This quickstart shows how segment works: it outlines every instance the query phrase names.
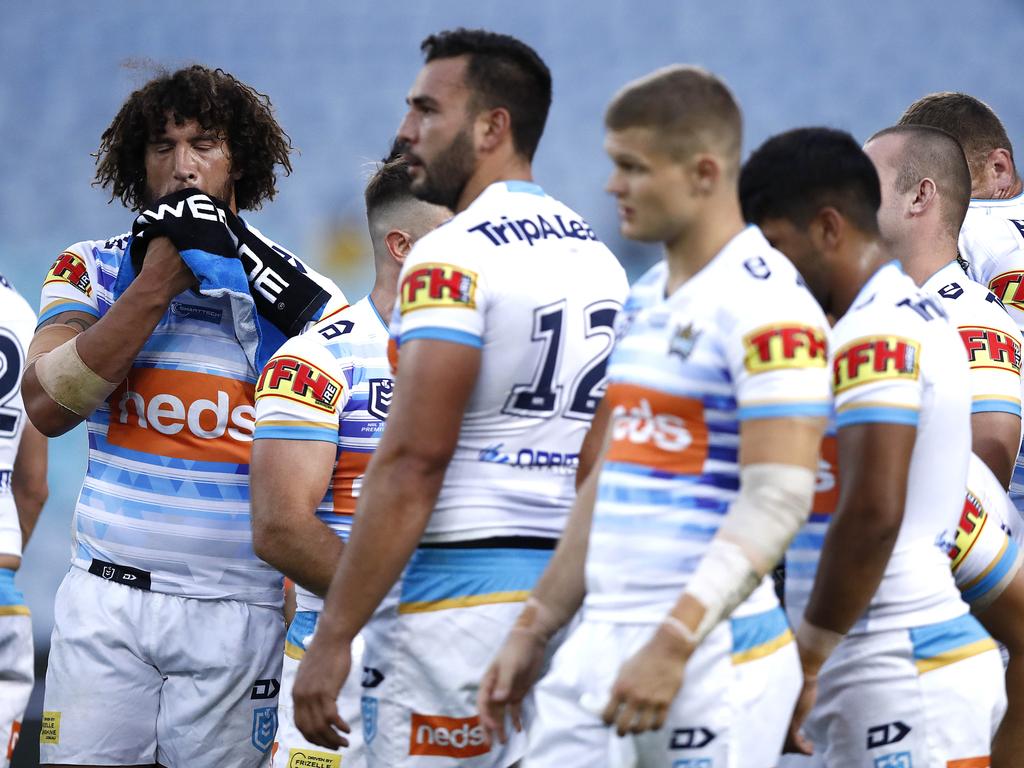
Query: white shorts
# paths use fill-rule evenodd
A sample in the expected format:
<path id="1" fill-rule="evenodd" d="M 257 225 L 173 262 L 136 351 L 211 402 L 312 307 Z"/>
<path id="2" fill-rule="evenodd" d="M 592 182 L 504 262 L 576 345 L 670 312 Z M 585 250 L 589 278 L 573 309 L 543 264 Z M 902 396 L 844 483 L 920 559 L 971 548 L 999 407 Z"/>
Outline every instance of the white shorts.
<path id="1" fill-rule="evenodd" d="M 363 669 L 362 657 L 364 644 L 362 636 L 357 636 L 351 647 L 352 660 L 351 671 L 337 699 L 338 712 L 352 730 L 346 736 L 350 746 L 338 751 L 329 750 L 309 743 L 295 725 L 292 691 L 301 660 L 315 632 L 319 611 L 300 611 L 295 614 L 286 637 L 279 710 L 280 722 L 272 763 L 273 768 L 342 768 L 365 768 L 366 764 L 360 709 L 362 683 L 372 681 L 373 673 Z"/>
<path id="2" fill-rule="evenodd" d="M 476 699 L 479 682 L 521 610 L 522 604 L 551 557 L 551 550 L 499 548 L 459 549 L 418 549 L 402 577 L 397 608 L 379 611 L 367 628 L 364 667 L 374 670 L 373 687 L 364 685 L 361 705 L 368 764 L 373 768 L 389 768 L 458 766 L 462 768 L 507 768 L 521 758 L 526 747 L 525 734 L 515 734 L 508 744 L 489 747 L 476 711 Z"/>
<path id="3" fill-rule="evenodd" d="M 621 738 L 599 718 L 622 664 L 648 640 L 656 627 L 650 624 L 619 624 L 585 617 L 554 657 L 551 670 L 536 688 L 536 719 L 524 768 L 632 768 L 766 768 L 776 765 L 802 680 L 795 644 L 782 610 L 777 609 L 723 622 L 702 642 L 687 665 L 683 687 L 671 707 L 662 730 Z"/>
<path id="4" fill-rule="evenodd" d="M 0 768 L 8 768 L 20 731 L 22 718 L 33 688 L 34 678 L 33 645 L 30 614 L 22 595 L 14 586 L 14 571 L 0 568 Z"/>
<path id="5" fill-rule="evenodd" d="M 249 768 L 268 765 L 276 730 L 284 631 L 281 611 L 234 601 L 193 599 L 127 587 L 72 567 L 57 591 L 39 751 L 42 763 L 118 765 L 158 763 L 169 768 Z"/>
<path id="6" fill-rule="evenodd" d="M 1006 708 L 1003 667 L 994 643 L 974 617 L 967 614 L 956 619 L 913 629 L 851 635 L 841 643 L 820 673 L 817 703 L 805 724 L 805 731 L 815 744 L 818 763 L 833 768 L 934 768 L 987 766 L 991 741 Z"/>

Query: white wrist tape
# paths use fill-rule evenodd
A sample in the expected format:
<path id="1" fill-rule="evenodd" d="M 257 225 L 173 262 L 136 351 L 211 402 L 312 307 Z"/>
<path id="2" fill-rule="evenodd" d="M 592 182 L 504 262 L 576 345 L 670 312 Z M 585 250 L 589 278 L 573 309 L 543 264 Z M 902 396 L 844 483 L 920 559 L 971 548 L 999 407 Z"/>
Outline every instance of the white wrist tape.
<path id="1" fill-rule="evenodd" d="M 795 634 L 796 642 L 802 658 L 807 660 L 817 667 L 822 666 L 845 636 L 840 633 L 820 627 L 809 622 L 805 618 L 801 622 Z"/>
<path id="2" fill-rule="evenodd" d="M 805 522 L 809 513 L 814 494 L 815 476 L 811 470 L 793 465 L 768 463 L 744 466 L 740 472 L 740 491 L 685 591 L 706 607 L 704 617 L 694 633 L 701 639 L 751 593 L 765 574 L 779 562 L 793 537 Z"/>
<path id="3" fill-rule="evenodd" d="M 76 344 L 77 338 L 72 338 L 38 358 L 34 363 L 37 379 L 47 395 L 62 407 L 84 418 L 90 415 L 113 391 L 118 385 L 102 378 L 83 363 L 77 352 Z"/>

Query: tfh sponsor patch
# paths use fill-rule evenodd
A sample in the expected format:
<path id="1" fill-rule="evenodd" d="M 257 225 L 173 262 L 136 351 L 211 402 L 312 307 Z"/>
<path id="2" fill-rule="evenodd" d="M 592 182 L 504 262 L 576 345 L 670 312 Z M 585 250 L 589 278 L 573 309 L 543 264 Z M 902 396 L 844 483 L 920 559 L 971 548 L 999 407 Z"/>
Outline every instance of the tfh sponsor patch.
<path id="1" fill-rule="evenodd" d="M 331 414 L 335 413 L 338 400 L 343 386 L 339 381 L 307 361 L 292 356 L 280 356 L 272 359 L 265 368 L 257 384 L 256 399 L 268 396 L 281 397 L 308 405 Z"/>
<path id="2" fill-rule="evenodd" d="M 955 540 L 948 553 L 952 561 L 951 567 L 954 571 L 967 555 L 977 540 L 987 520 L 987 516 L 978 499 L 968 490 L 966 496 L 960 519 L 957 526 Z"/>
<path id="3" fill-rule="evenodd" d="M 920 346 L 918 342 L 895 336 L 871 336 L 857 339 L 837 351 L 833 363 L 833 391 L 838 394 L 860 385 L 886 380 L 916 380 L 920 372 Z"/>
<path id="4" fill-rule="evenodd" d="M 748 334 L 743 339 L 745 354 L 744 362 L 746 369 L 752 373 L 759 373 L 783 369 L 825 367 L 827 360 L 827 340 L 823 329 L 800 324 L 775 324 L 759 328 Z"/>
<path id="5" fill-rule="evenodd" d="M 1024 311 L 1024 272 L 1018 271 L 1009 271 L 1001 274 L 993 278 L 989 283 L 988 287 L 1005 306 L 1011 306 L 1016 309 Z"/>
<path id="6" fill-rule="evenodd" d="M 1021 374 L 1021 347 L 1016 339 L 999 330 L 980 326 L 960 326 L 958 330 L 968 355 L 970 367 L 974 369 L 998 369 L 1017 374 Z"/>
<path id="7" fill-rule="evenodd" d="M 477 273 L 450 264 L 434 263 L 425 263 L 411 270 L 401 282 L 400 309 L 402 314 L 419 309 L 441 307 L 474 308 L 477 282 Z"/>
<path id="8" fill-rule="evenodd" d="M 55 283 L 68 283 L 87 296 L 92 297 L 92 288 L 86 264 L 80 256 L 72 252 L 63 252 L 56 260 L 47 274 L 44 285 Z"/>

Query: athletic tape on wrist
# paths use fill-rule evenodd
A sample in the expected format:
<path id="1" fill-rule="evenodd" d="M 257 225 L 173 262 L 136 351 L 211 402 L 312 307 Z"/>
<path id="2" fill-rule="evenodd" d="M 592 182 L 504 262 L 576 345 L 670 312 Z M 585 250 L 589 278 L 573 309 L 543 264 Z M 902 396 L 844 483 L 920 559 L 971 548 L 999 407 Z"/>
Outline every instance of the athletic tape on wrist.
<path id="1" fill-rule="evenodd" d="M 42 388 L 52 400 L 68 410 L 84 418 L 89 416 L 113 391 L 117 387 L 117 383 L 109 382 L 101 377 L 84 364 L 77 352 L 77 337 L 69 340 L 38 358 L 35 362 L 36 376 Z"/>
<path id="2" fill-rule="evenodd" d="M 750 594 L 765 574 L 780 560 L 793 537 L 808 518 L 814 492 L 815 474 L 807 468 L 783 464 L 753 464 L 741 468 L 739 495 L 733 503 L 685 591 L 705 607 L 705 613 L 695 632 L 699 643 L 719 621 L 731 614 L 734 608 Z"/>
<path id="3" fill-rule="evenodd" d="M 842 640 L 844 635 L 840 633 L 820 627 L 809 622 L 805 618 L 801 622 L 795 634 L 796 640 L 802 659 L 809 660 L 819 668 L 824 663 Z"/>
<path id="4" fill-rule="evenodd" d="M 562 623 L 558 621 L 553 611 L 538 599 L 531 596 L 526 600 L 522 611 L 513 626 L 513 630 L 523 631 L 534 635 L 545 643 L 561 628 Z"/>

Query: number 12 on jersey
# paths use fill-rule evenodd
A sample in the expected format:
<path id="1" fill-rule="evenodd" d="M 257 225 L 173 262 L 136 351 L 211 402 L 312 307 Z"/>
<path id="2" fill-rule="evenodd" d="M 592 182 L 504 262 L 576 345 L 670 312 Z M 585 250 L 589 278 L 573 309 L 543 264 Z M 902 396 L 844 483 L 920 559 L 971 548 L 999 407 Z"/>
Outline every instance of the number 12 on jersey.
<path id="1" fill-rule="evenodd" d="M 534 309 L 532 340 L 543 346 L 540 360 L 531 382 L 514 385 L 502 411 L 507 414 L 535 418 L 548 418 L 561 411 L 561 417 L 578 420 L 590 421 L 604 393 L 604 382 L 608 358 L 614 342 L 614 321 L 621 304 L 611 300 L 598 301 L 584 308 L 584 338 L 605 337 L 601 351 L 583 366 L 568 389 L 568 395 L 563 398 L 563 385 L 555 384 L 561 365 L 565 343 L 576 343 L 565 338 L 567 301 L 560 301 Z"/>

